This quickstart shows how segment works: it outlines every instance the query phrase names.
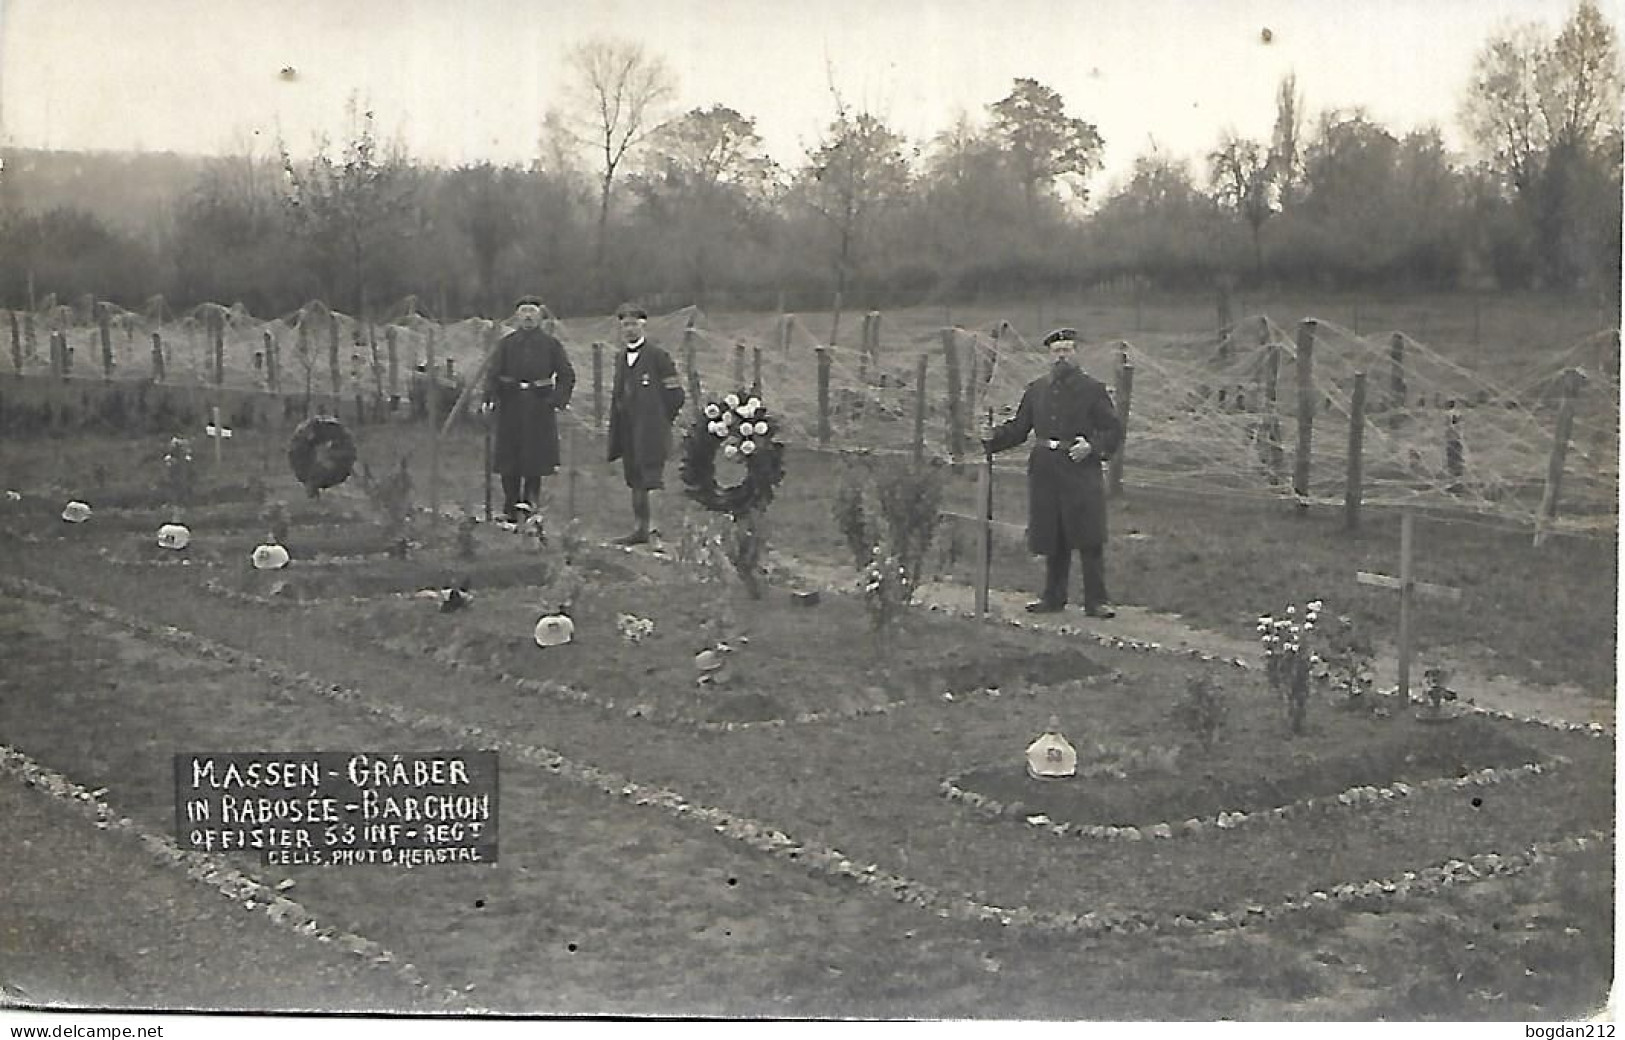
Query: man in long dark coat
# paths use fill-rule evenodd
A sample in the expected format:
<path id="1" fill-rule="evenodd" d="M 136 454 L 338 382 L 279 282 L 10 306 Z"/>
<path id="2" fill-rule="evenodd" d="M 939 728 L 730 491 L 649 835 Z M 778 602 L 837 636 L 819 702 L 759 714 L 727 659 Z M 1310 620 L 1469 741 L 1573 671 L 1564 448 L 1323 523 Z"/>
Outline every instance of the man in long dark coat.
<path id="1" fill-rule="evenodd" d="M 646 544 L 657 533 L 652 520 L 651 492 L 663 488 L 663 472 L 672 445 L 670 428 L 686 399 L 675 364 L 667 352 L 646 338 L 647 311 L 638 306 L 624 303 L 616 312 L 625 348 L 615 364 L 608 438 L 608 461 L 621 460 L 624 479 L 632 493 L 632 507 L 637 526 L 632 533 L 615 540 L 618 545 Z"/>
<path id="2" fill-rule="evenodd" d="M 1104 385 L 1081 371 L 1074 362 L 1077 332 L 1071 328 L 1054 330 L 1044 340 L 1052 361 L 1051 371 L 1027 385 L 1015 417 L 993 429 L 982 445 L 991 454 L 1020 444 L 1035 435 L 1028 466 L 1029 502 L 1028 544 L 1033 554 L 1047 557 L 1044 595 L 1026 608 L 1031 613 L 1060 612 L 1067 603 L 1071 552 L 1077 549 L 1082 564 L 1086 613 L 1092 617 L 1113 618 L 1105 581 L 1104 548 L 1107 536 L 1105 490 L 1101 466 L 1120 446 L 1124 430 Z"/>
<path id="3" fill-rule="evenodd" d="M 492 356 L 485 378 L 485 409 L 496 413 L 495 441 L 490 468 L 501 477 L 504 500 L 502 521 L 517 524 L 522 518 L 520 514 L 534 511 L 540 488 L 540 478 L 555 473 L 561 461 L 556 413 L 568 407 L 576 377 L 562 342 L 541 328 L 543 306 L 537 297 L 523 297 L 516 305 L 515 320 L 517 328 L 503 337 Z"/>

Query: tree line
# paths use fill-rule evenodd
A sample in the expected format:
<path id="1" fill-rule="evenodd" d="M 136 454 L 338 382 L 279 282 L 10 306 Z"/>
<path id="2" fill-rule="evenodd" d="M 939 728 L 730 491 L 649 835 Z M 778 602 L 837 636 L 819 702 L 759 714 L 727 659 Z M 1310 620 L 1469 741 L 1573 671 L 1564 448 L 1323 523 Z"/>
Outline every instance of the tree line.
<path id="1" fill-rule="evenodd" d="M 1280 82 L 1269 140 L 1222 132 L 1198 160 L 1149 149 L 1098 199 L 1089 195 L 1107 143 L 1057 92 L 1034 78 L 1015 78 L 1008 94 L 923 141 L 911 141 L 830 86 L 831 118 L 795 166 L 770 157 L 752 117 L 722 103 L 675 112 L 676 79 L 662 58 L 631 41 L 593 40 L 568 53 L 571 92 L 544 116 L 535 160 L 522 166 L 431 167 L 379 134 L 376 114 L 352 101 L 346 135 L 297 160 L 284 148 L 212 159 L 7 150 L 0 171 L 0 302 L 9 307 L 90 293 L 133 307 L 159 293 L 178 308 L 201 301 L 241 302 L 256 314 L 286 313 L 312 297 L 369 316 L 409 295 L 436 316 L 502 312 L 516 295 L 540 291 L 558 313 L 601 312 L 628 295 L 751 308 L 875 307 L 1066 291 L 1112 282 L 1179 290 L 1243 287 L 1338 289 L 1544 289 L 1614 295 L 1620 283 L 1621 84 L 1616 34 L 1592 0 L 1582 0 L 1554 36 L 1532 25 L 1503 29 L 1484 41 L 1454 116 L 1474 146 L 1471 158 L 1453 157 L 1436 126 L 1396 134 L 1359 107 L 1310 111 L 1292 75 Z"/>

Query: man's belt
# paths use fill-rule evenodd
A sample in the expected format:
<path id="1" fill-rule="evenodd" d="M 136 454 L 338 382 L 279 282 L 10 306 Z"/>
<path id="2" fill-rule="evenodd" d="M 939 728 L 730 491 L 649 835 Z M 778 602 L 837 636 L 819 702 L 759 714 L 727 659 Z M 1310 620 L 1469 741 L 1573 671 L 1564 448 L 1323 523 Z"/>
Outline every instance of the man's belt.
<path id="1" fill-rule="evenodd" d="M 554 388 L 556 381 L 556 376 L 551 376 L 547 379 L 530 381 L 522 380 L 515 380 L 510 377 L 502 377 L 504 382 L 521 390 L 550 390 Z"/>

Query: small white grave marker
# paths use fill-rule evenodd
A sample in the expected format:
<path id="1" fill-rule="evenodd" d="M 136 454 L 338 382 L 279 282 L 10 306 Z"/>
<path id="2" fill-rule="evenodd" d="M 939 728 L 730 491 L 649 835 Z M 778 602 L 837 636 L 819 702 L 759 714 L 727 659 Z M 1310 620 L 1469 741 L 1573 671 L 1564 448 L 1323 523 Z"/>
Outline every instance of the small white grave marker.
<path id="1" fill-rule="evenodd" d="M 186 548 L 190 540 L 190 531 L 182 524 L 170 523 L 161 526 L 157 534 L 157 544 L 165 549 L 180 550 Z"/>
<path id="2" fill-rule="evenodd" d="M 1046 731 L 1027 748 L 1026 755 L 1029 776 L 1040 779 L 1073 777 L 1076 773 L 1077 753 L 1061 732 L 1058 717 L 1053 715 L 1049 718 Z"/>

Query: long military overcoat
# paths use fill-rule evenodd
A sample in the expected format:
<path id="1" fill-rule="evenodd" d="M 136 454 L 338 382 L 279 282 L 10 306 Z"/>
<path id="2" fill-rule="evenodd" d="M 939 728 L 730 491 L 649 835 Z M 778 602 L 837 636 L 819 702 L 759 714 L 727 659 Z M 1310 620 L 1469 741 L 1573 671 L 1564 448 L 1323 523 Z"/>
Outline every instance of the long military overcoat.
<path id="1" fill-rule="evenodd" d="M 515 329 L 500 340 L 485 376 L 485 398 L 495 404 L 496 424 L 491 466 L 493 473 L 521 476 L 541 476 L 553 474 L 561 463 L 556 413 L 570 403 L 576 377 L 564 347 L 555 337 L 539 329 Z"/>
<path id="2" fill-rule="evenodd" d="M 1028 461 L 1029 515 L 1027 533 L 1029 548 L 1036 555 L 1048 555 L 1059 546 L 1058 537 L 1064 530 L 1068 547 L 1102 546 L 1108 537 L 1102 464 L 1121 446 L 1123 429 L 1104 384 L 1073 367 L 1065 365 L 1035 380 L 1026 387 L 1015 417 L 995 428 L 988 442 L 989 450 L 1002 451 L 1035 437 Z M 1087 438 L 1093 449 L 1082 461 L 1073 462 L 1067 450 L 1079 434 Z"/>
<path id="3" fill-rule="evenodd" d="M 616 359 L 612 385 L 608 451 L 608 461 L 622 460 L 624 476 L 629 487 L 636 489 L 657 489 L 663 487 L 663 471 L 671 447 L 671 425 L 681 410 L 686 398 L 675 364 L 667 352 L 646 339 L 639 349 L 636 364 L 628 366 L 623 355 Z"/>

